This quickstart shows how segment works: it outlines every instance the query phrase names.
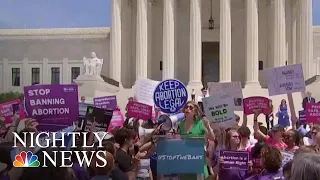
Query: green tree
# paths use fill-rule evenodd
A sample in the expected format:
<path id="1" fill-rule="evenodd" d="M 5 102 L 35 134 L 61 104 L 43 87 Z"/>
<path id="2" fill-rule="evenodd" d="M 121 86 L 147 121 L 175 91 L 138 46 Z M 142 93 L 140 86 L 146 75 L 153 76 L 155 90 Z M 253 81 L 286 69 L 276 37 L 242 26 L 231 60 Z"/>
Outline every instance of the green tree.
<path id="1" fill-rule="evenodd" d="M 23 93 L 15 92 L 14 92 L 10 91 L 12 92 L 0 93 L 0 103 L 2 103 L 17 99 L 19 99 L 23 100 L 24 96 L 24 94 Z"/>

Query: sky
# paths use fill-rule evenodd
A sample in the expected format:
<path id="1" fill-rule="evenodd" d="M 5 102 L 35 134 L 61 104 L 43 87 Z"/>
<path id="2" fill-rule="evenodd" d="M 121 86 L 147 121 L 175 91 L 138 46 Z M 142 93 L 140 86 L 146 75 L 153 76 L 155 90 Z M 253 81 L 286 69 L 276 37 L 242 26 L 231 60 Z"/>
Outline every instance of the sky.
<path id="1" fill-rule="evenodd" d="M 17 29 L 26 28 L 30 29 L 35 28 L 65 28 L 98 27 L 110 27 L 111 23 L 111 7 L 110 9 L 111 0 L 0 0 L 0 29 Z M 320 25 L 320 0 L 313 0 L 313 25 Z"/>

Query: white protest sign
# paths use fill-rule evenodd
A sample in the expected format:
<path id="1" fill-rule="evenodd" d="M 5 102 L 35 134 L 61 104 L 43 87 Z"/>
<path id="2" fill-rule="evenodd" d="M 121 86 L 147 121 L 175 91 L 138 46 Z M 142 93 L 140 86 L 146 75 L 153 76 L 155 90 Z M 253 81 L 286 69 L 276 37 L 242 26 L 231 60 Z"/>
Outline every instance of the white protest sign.
<path id="1" fill-rule="evenodd" d="M 234 107 L 236 111 L 242 111 L 243 109 L 243 104 L 242 106 L 243 100 L 243 96 L 241 82 L 229 82 L 221 83 L 213 82 L 209 82 L 207 83 L 209 91 L 209 95 L 223 94 L 225 93 L 230 95 L 233 99 Z"/>
<path id="2" fill-rule="evenodd" d="M 153 98 L 154 92 L 156 88 L 159 83 L 159 81 L 156 81 L 145 78 L 140 78 L 136 81 L 134 95 L 136 101 L 140 103 L 146 104 L 151 106 L 154 107 L 154 103 Z"/>
<path id="3" fill-rule="evenodd" d="M 225 94 L 217 94 L 203 99 L 204 110 L 206 116 L 212 124 L 216 127 L 222 127 L 227 128 L 232 127 L 236 124 L 234 110 L 234 105 L 233 98 L 231 95 Z"/>
<path id="4" fill-rule="evenodd" d="M 305 82 L 303 73 L 302 64 L 294 64 L 296 65 L 291 65 L 274 68 L 264 69 L 265 76 L 267 79 L 268 89 L 270 97 L 271 96 L 285 94 L 297 92 L 302 92 L 306 91 Z"/>

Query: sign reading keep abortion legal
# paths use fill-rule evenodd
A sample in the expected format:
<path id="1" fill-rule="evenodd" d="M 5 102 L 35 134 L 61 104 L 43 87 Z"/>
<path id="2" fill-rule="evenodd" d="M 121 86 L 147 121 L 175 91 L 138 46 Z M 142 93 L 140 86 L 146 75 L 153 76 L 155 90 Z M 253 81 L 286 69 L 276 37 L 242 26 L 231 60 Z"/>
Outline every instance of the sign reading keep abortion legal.
<path id="1" fill-rule="evenodd" d="M 181 81 L 174 79 L 169 79 L 159 83 L 154 92 L 153 98 L 156 106 L 160 108 L 162 112 L 170 114 L 176 113 L 181 110 L 186 103 L 188 99 L 188 94 L 187 90 L 185 86 Z"/>
<path id="2" fill-rule="evenodd" d="M 57 131 L 62 129 L 73 124 L 73 122 L 77 120 L 79 115 L 78 90 L 77 85 L 44 85 L 32 86 L 24 87 L 25 101 L 25 108 L 27 113 L 29 117 L 35 118 L 39 124 L 39 131 Z"/>

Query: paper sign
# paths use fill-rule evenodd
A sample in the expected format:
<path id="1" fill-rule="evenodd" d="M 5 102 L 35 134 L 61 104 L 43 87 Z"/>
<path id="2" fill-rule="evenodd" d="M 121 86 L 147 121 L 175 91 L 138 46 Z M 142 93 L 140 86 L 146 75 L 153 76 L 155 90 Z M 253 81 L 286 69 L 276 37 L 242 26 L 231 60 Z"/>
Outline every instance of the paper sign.
<path id="1" fill-rule="evenodd" d="M 266 115 L 269 115 L 271 112 L 272 111 L 270 106 L 269 99 L 265 97 L 257 96 L 252 96 L 254 97 L 250 97 L 246 98 L 243 100 L 244 112 L 247 115 L 254 114 L 255 112 L 255 110 L 262 110 L 262 113 Z"/>
<path id="2" fill-rule="evenodd" d="M 16 112 L 19 113 L 20 119 L 20 120 L 25 118 L 25 112 L 24 107 L 21 100 L 20 99 L 16 99 L 18 100 L 15 100 L 7 102 L 0 104 L 0 117 L 4 117 L 5 118 L 5 122 L 1 122 L 2 125 L 8 124 L 7 125 L 11 124 L 13 116 Z"/>
<path id="3" fill-rule="evenodd" d="M 138 118 L 143 120 L 147 120 L 152 119 L 152 106 L 151 106 L 144 104 L 136 102 L 130 102 L 132 103 L 128 104 L 128 117 L 133 117 Z"/>
<path id="4" fill-rule="evenodd" d="M 181 81 L 174 79 L 168 79 L 159 83 L 154 92 L 153 98 L 154 100 L 155 105 L 160 108 L 162 112 L 169 114 L 171 114 L 179 112 L 184 106 L 187 103 L 188 99 L 188 94 L 187 90 L 185 86 Z"/>
<path id="5" fill-rule="evenodd" d="M 114 110 L 117 109 L 117 100 L 116 96 L 105 96 L 107 97 L 102 97 L 94 98 L 94 103 L 95 107 L 101 108 L 104 109 Z"/>
<path id="6" fill-rule="evenodd" d="M 156 149 L 157 155 L 157 173 L 162 175 L 175 174 L 203 174 L 204 170 L 203 167 L 205 160 L 204 149 L 205 143 L 204 139 L 191 138 L 187 139 L 178 139 L 158 138 Z"/>
<path id="7" fill-rule="evenodd" d="M 222 168 L 225 169 L 231 169 L 244 170 L 248 170 L 249 152 L 243 151 L 245 152 L 237 151 L 220 151 L 220 157 L 222 157 L 224 161 L 223 165 L 222 163 Z"/>
<path id="8" fill-rule="evenodd" d="M 135 101 L 146 104 L 152 106 L 154 106 L 153 96 L 156 88 L 159 83 L 159 81 L 155 81 L 145 78 L 139 78 L 135 85 L 134 84 L 135 91 L 134 98 L 135 96 Z"/>
<path id="9" fill-rule="evenodd" d="M 73 125 L 73 122 L 77 120 L 79 115 L 78 88 L 74 83 L 70 85 L 42 85 L 30 86 L 24 87 L 25 103 L 25 108 L 27 113 L 29 117 L 35 118 L 39 124 L 38 129 L 40 131 L 51 131 L 55 132 L 69 126 Z"/>
<path id="10" fill-rule="evenodd" d="M 233 126 L 236 125 L 234 110 L 234 106 L 233 97 L 229 95 L 225 94 L 217 94 L 219 95 L 215 95 L 205 98 L 203 98 L 203 102 L 205 114 L 208 119 L 216 126 L 228 128 Z"/>
<path id="11" fill-rule="evenodd" d="M 320 121 L 320 104 L 308 103 L 306 105 L 306 119 L 307 123 L 319 123 Z"/>
<path id="12" fill-rule="evenodd" d="M 111 121 L 109 126 L 108 131 L 108 132 L 112 133 L 110 132 L 114 129 L 112 128 L 118 127 L 122 127 L 124 123 L 125 119 L 124 121 L 124 116 L 122 112 L 118 110 L 114 111 L 113 112 L 113 113 Z"/>
<path id="13" fill-rule="evenodd" d="M 296 64 L 294 65 L 290 65 L 274 68 L 264 69 L 265 77 L 267 77 L 267 81 L 269 94 L 271 96 L 285 94 L 297 92 L 302 92 L 306 91 L 305 84 L 304 76 L 303 73 L 302 64 Z"/>
<path id="14" fill-rule="evenodd" d="M 227 82 L 223 83 L 211 82 L 206 83 L 208 84 L 209 94 L 210 96 L 218 94 L 228 94 L 233 97 L 234 107 L 236 111 L 241 111 L 243 110 L 243 106 L 242 104 L 243 100 L 243 96 L 241 82 Z"/>
<path id="15" fill-rule="evenodd" d="M 80 102 L 79 105 L 79 117 L 84 118 L 86 114 L 87 110 L 88 105 L 89 106 L 93 106 L 93 104 L 85 103 Z"/>
<path id="16" fill-rule="evenodd" d="M 294 154 L 289 152 L 283 151 L 281 151 L 283 158 L 282 163 L 282 167 L 287 163 L 292 160 L 293 160 L 294 156 Z"/>
<path id="17" fill-rule="evenodd" d="M 105 132 L 108 128 L 113 115 L 113 111 L 111 110 L 102 109 L 90 106 L 88 106 L 87 111 L 85 118 L 85 130 L 89 132 L 92 125 L 94 123 L 96 127 L 96 131 L 98 132 L 101 131 Z"/>

